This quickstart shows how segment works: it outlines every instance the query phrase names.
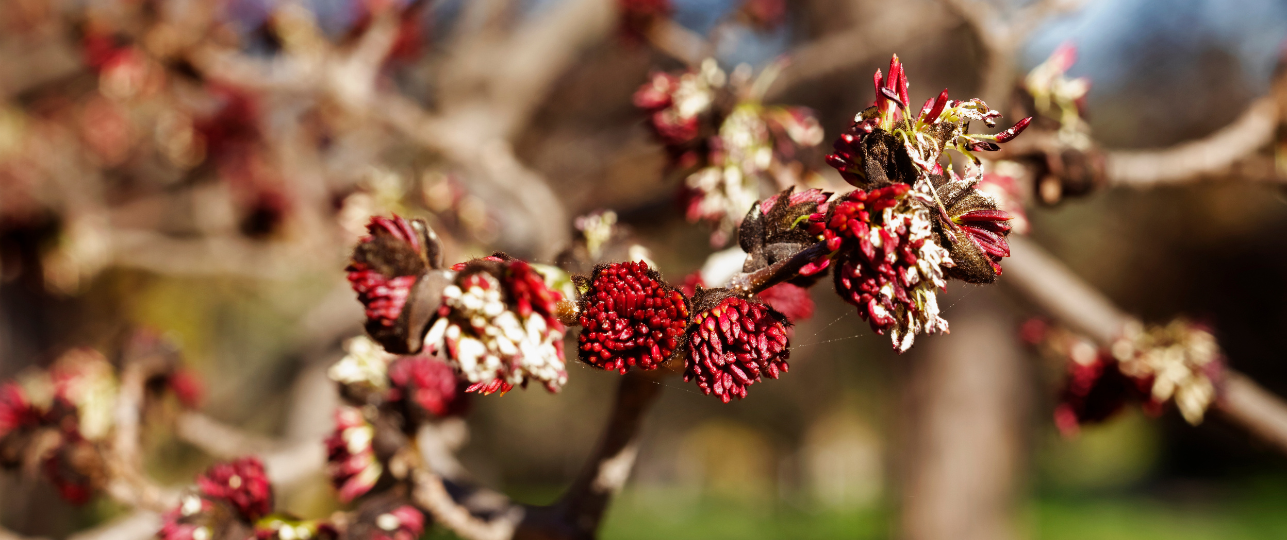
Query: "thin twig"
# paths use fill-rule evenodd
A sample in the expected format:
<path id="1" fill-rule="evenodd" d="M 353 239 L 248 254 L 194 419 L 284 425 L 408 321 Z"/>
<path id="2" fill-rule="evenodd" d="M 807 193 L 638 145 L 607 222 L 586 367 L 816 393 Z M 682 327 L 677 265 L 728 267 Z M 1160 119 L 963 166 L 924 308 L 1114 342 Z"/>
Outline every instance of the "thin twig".
<path id="1" fill-rule="evenodd" d="M 1279 110 L 1274 97 L 1264 97 L 1255 101 L 1231 124 L 1204 138 L 1156 151 L 1122 151 L 1109 153 L 1107 157 L 1107 170 L 1111 184 L 1137 187 L 1149 187 L 1157 185 L 1184 182 L 1225 171 L 1273 141 Z"/>

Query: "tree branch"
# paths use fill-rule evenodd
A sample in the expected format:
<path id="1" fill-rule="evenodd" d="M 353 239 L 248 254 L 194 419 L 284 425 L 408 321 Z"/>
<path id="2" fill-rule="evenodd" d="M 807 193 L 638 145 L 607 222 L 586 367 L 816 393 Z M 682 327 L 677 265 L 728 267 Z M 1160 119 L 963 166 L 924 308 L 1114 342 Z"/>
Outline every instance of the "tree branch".
<path id="1" fill-rule="evenodd" d="M 1107 157 L 1107 170 L 1109 181 L 1115 185 L 1127 185 L 1135 187 L 1149 187 L 1157 185 L 1179 183 L 1226 171 L 1240 161 L 1273 141 L 1280 109 L 1275 98 L 1271 96 L 1258 99 L 1231 124 L 1204 138 L 1156 151 L 1128 151 L 1110 152 Z"/>

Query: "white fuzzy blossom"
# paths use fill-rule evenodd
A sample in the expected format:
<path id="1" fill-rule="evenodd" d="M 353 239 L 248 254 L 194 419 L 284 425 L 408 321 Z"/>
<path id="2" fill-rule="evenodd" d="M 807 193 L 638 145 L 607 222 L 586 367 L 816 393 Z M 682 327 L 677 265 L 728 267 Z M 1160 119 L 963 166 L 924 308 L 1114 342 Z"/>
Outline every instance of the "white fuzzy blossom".
<path id="1" fill-rule="evenodd" d="M 1187 422 L 1195 425 L 1201 422 L 1207 408 L 1215 397 L 1215 387 L 1208 371 L 1218 366 L 1222 355 L 1214 336 L 1200 328 L 1181 320 L 1162 327 L 1155 327 L 1143 332 L 1138 328 L 1129 329 L 1125 336 L 1113 344 L 1112 351 L 1123 374 L 1140 379 L 1152 378 L 1151 398 L 1159 403 L 1172 399 Z"/>
<path id="2" fill-rule="evenodd" d="M 385 351 L 382 346 L 365 335 L 360 335 L 345 342 L 346 355 L 328 370 L 328 376 L 333 380 L 344 385 L 365 386 L 379 390 L 388 388 L 387 366 L 398 357 Z"/>
<path id="3" fill-rule="evenodd" d="M 566 366 L 561 354 L 562 331 L 548 326 L 543 316 L 534 312 L 523 318 L 506 303 L 500 282 L 489 273 L 479 272 L 465 277 L 464 286 L 453 284 L 443 290 L 443 304 L 450 309 L 450 314 L 437 318 L 426 336 L 426 343 L 441 350 L 449 363 L 473 384 L 487 384 L 498 380 L 508 385 L 519 386 L 530 380 L 538 381 L 552 391 L 557 391 L 567 381 Z"/>
<path id="4" fill-rule="evenodd" d="M 1077 102 L 1085 97 L 1090 89 L 1090 81 L 1086 78 L 1070 78 L 1065 74 L 1075 61 L 1076 49 L 1069 45 L 1064 45 L 1059 48 L 1045 61 L 1033 69 L 1025 78 L 1024 85 L 1033 98 L 1036 110 L 1040 113 L 1058 119 L 1061 127 L 1057 134 L 1060 142 L 1081 150 L 1089 149 L 1092 143 L 1089 135 L 1090 127 L 1082 118 Z"/>
<path id="5" fill-rule="evenodd" d="M 953 266 L 953 262 L 947 250 L 935 242 L 928 205 L 933 202 L 923 200 L 919 193 L 913 192 L 894 207 L 885 209 L 884 222 L 888 224 L 896 223 L 907 228 L 908 233 L 907 243 L 924 242 L 914 251 L 917 258 L 915 270 L 907 273 L 911 286 L 908 293 L 916 309 L 910 309 L 902 303 L 895 302 L 896 309 L 894 315 L 897 322 L 891 332 L 891 341 L 900 353 L 912 347 L 916 333 L 947 333 L 949 329 L 947 321 L 941 317 L 936 293 L 947 286 L 943 268 Z M 873 245 L 879 245 L 879 229 L 872 227 Z M 892 290 L 881 292 L 893 295 L 892 286 L 885 285 Z M 898 256 L 891 252 L 890 257 Z"/>
<path id="6" fill-rule="evenodd" d="M 721 126 L 719 132 L 721 147 L 717 155 L 721 158 L 689 175 L 685 181 L 687 187 L 700 195 L 688 210 L 688 218 L 717 222 L 721 244 L 760 197 L 760 176 L 768 171 L 774 158 L 768 127 L 762 117 L 762 107 L 752 102 L 736 107 Z"/>

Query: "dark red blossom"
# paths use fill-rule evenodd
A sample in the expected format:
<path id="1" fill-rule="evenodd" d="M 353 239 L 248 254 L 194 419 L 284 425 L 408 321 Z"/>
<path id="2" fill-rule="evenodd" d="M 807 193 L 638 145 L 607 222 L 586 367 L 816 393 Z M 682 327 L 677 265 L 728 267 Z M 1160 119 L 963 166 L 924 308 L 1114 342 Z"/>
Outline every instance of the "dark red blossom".
<path id="1" fill-rule="evenodd" d="M 41 413 L 30 401 L 22 387 L 12 382 L 8 382 L 0 386 L 0 438 L 14 431 L 37 425 L 41 419 Z"/>
<path id="2" fill-rule="evenodd" d="M 1064 436 L 1075 436 L 1083 425 L 1103 422 L 1120 412 L 1129 401 L 1145 402 L 1147 410 L 1156 411 L 1160 405 L 1148 403 L 1148 390 L 1152 384 L 1152 380 L 1138 380 L 1122 373 L 1116 360 L 1106 351 L 1101 351 L 1090 361 L 1085 363 L 1071 359 L 1067 362 L 1068 372 L 1054 415 L 1055 424 Z"/>
<path id="3" fill-rule="evenodd" d="M 213 516 L 214 506 L 210 501 L 194 495 L 188 494 L 183 497 L 178 507 L 166 512 L 161 516 L 162 524 L 156 536 L 161 540 L 198 540 L 207 539 L 212 536 L 212 524 L 216 521 Z"/>
<path id="4" fill-rule="evenodd" d="M 349 407 L 342 407 L 337 409 L 334 416 L 336 425 L 335 429 L 325 441 L 327 453 L 327 470 L 333 486 L 337 489 L 340 501 L 347 503 L 371 490 L 383 474 L 383 465 L 377 458 L 373 448 L 374 428 L 364 417 L 360 409 Z"/>
<path id="5" fill-rule="evenodd" d="M 583 327 L 579 339 L 580 360 L 601 368 L 625 373 L 630 366 L 637 366 L 643 369 L 654 369 L 672 355 L 681 342 L 689 317 L 688 303 L 683 294 L 667 285 L 658 273 L 642 262 L 624 262 L 597 267 L 582 301 L 580 322 Z"/>
<path id="6" fill-rule="evenodd" d="M 273 503 L 272 487 L 265 473 L 262 462 L 257 457 L 243 457 L 230 462 L 217 463 L 197 478 L 197 485 L 202 494 L 210 499 L 226 501 L 233 506 L 246 521 L 255 521 L 271 512 Z"/>
<path id="7" fill-rule="evenodd" d="M 839 263 L 834 276 L 836 291 L 843 299 L 856 307 L 859 314 L 880 335 L 890 330 L 894 347 L 901 352 L 912 346 L 916 332 L 946 332 L 947 324 L 939 315 L 936 294 L 945 284 L 943 268 L 951 264 L 946 251 L 934 242 L 929 212 L 919 201 L 912 200 L 907 184 L 892 184 L 882 188 L 853 191 L 830 204 L 828 212 L 815 214 L 809 218 L 808 230 L 823 239 Z"/>
<path id="8" fill-rule="evenodd" d="M 695 380 L 705 394 L 718 396 L 725 404 L 733 398 L 745 398 L 748 386 L 760 381 L 763 375 L 775 379 L 788 369 L 789 350 L 786 318 L 760 303 L 733 296 L 721 300 L 714 308 L 697 314 L 694 327 L 688 338 L 689 356 L 685 372 L 685 381 Z"/>
<path id="9" fill-rule="evenodd" d="M 357 256 L 348 268 L 348 279 L 366 309 L 367 319 L 387 327 L 394 326 L 401 313 L 418 273 L 422 268 L 414 264 L 399 265 L 394 271 L 403 270 L 407 272 L 390 275 L 370 262 L 357 260 Z M 379 242 L 394 245 L 399 242 L 405 244 L 397 251 L 416 253 L 421 251 L 418 235 L 407 221 L 397 216 L 390 218 L 375 216 L 367 226 L 370 235 L 361 240 L 360 246 Z M 403 253 L 398 259 L 407 258 Z"/>
<path id="10" fill-rule="evenodd" d="M 1007 236 L 1011 229 L 1008 221 L 1012 218 L 1007 212 L 1000 210 L 974 210 L 953 218 L 953 220 L 974 244 L 987 255 L 997 275 L 1002 274 L 1001 259 L 1010 255 Z"/>
<path id="11" fill-rule="evenodd" d="M 635 105 L 649 114 L 648 125 L 662 143 L 668 147 L 676 147 L 688 144 L 698 136 L 699 128 L 698 115 L 682 114 L 676 106 L 675 97 L 680 90 L 682 83 L 680 76 L 662 72 L 656 72 L 651 75 L 650 80 L 639 88 L 632 97 Z"/>
<path id="12" fill-rule="evenodd" d="M 71 503 L 78 505 L 86 503 L 97 489 L 102 485 L 104 470 L 102 457 L 94 444 L 73 434 L 65 434 L 62 443 L 44 457 L 42 467 L 45 477 L 56 489 L 62 498 Z"/>
<path id="13" fill-rule="evenodd" d="M 467 404 L 454 370 L 446 363 L 427 357 L 401 357 L 388 366 L 388 373 L 391 384 L 390 401 L 397 402 L 405 400 L 432 416 L 443 417 L 462 413 Z"/>

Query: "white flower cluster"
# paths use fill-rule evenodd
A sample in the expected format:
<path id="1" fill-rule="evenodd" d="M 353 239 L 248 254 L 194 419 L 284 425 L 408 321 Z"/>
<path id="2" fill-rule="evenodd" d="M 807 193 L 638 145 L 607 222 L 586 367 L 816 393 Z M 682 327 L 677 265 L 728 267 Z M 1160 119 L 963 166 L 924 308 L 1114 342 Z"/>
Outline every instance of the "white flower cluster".
<path id="1" fill-rule="evenodd" d="M 1068 78 L 1066 73 L 1075 61 L 1077 51 L 1071 45 L 1065 45 L 1060 47 L 1044 62 L 1032 70 L 1025 78 L 1024 85 L 1033 98 L 1035 108 L 1039 113 L 1056 118 L 1060 121 L 1061 128 L 1057 135 L 1060 141 L 1077 149 L 1085 150 L 1090 147 L 1089 126 L 1082 118 L 1077 102 L 1085 97 L 1090 89 L 1090 81 L 1086 78 Z"/>
<path id="2" fill-rule="evenodd" d="M 489 273 L 479 272 L 465 277 L 463 287 L 453 284 L 443 290 L 443 304 L 450 308 L 450 313 L 437 319 L 428 332 L 425 342 L 443 352 L 448 362 L 473 384 L 487 384 L 498 380 L 508 385 L 519 386 L 530 380 L 541 382 L 551 391 L 558 391 L 567 380 L 566 367 L 561 354 L 562 330 L 548 326 L 543 316 L 534 312 L 523 318 L 505 302 L 501 283 Z"/>
<path id="3" fill-rule="evenodd" d="M 924 242 L 914 252 L 917 258 L 915 270 L 906 274 L 911 287 L 908 293 L 915 306 L 914 310 L 897 301 L 894 317 L 897 323 L 891 332 L 891 341 L 900 352 L 907 351 L 913 344 L 916 333 L 948 333 L 948 321 L 939 316 L 941 312 L 937 300 L 937 292 L 947 286 L 943 268 L 954 264 L 947 250 L 935 242 L 928 206 L 934 204 L 913 191 L 896 206 L 885 210 L 884 219 L 886 224 L 897 223 L 908 231 L 907 243 Z M 879 245 L 878 228 L 872 228 L 872 245 Z M 892 295 L 892 290 L 881 293 Z"/>
<path id="4" fill-rule="evenodd" d="M 714 59 L 708 58 L 702 62 L 700 69 L 696 72 L 687 73 L 679 77 L 678 86 L 672 94 L 672 105 L 668 112 L 678 118 L 686 120 L 697 116 L 708 110 L 714 102 L 716 90 L 723 87 L 727 80 L 727 76 Z"/>
<path id="5" fill-rule="evenodd" d="M 89 440 L 101 440 L 108 436 L 114 425 L 115 406 L 119 390 L 114 368 L 108 360 L 95 350 L 82 348 L 69 351 L 59 358 L 51 370 L 53 394 L 68 400 L 76 409 L 79 434 Z"/>
<path id="6" fill-rule="evenodd" d="M 387 367 L 397 356 L 385 351 L 382 346 L 365 335 L 360 335 L 345 342 L 345 348 L 348 353 L 328 370 L 328 375 L 332 380 L 345 385 L 369 388 L 375 390 L 382 390 L 388 387 Z"/>
<path id="7" fill-rule="evenodd" d="M 1205 411 L 1215 397 L 1215 388 L 1209 374 L 1210 369 L 1218 367 L 1222 354 L 1214 337 L 1209 332 L 1179 319 L 1164 327 L 1157 327 L 1144 331 L 1134 328 L 1112 345 L 1112 352 L 1123 374 L 1140 379 L 1153 378 L 1151 394 L 1154 401 L 1163 402 L 1172 399 L 1187 422 L 1196 425 L 1202 421 Z"/>

